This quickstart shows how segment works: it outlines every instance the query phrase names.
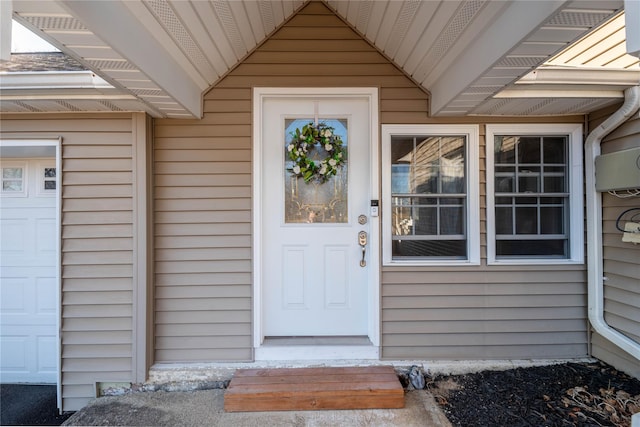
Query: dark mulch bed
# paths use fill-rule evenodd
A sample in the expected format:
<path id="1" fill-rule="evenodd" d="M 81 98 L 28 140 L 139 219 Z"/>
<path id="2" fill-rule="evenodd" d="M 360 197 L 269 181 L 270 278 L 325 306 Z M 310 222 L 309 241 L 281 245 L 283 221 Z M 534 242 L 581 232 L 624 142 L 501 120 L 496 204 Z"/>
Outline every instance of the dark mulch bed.
<path id="1" fill-rule="evenodd" d="M 427 385 L 453 425 L 466 427 L 479 426 L 629 426 L 631 415 L 640 411 L 640 381 L 601 363 L 569 363 L 558 365 L 514 369 L 503 371 L 486 371 L 472 374 L 427 378 Z"/>

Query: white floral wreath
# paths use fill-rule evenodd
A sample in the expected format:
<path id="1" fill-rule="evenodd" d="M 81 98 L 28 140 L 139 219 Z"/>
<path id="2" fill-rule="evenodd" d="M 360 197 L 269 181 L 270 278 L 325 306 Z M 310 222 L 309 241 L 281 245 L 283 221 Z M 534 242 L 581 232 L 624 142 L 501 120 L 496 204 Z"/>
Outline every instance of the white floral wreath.
<path id="1" fill-rule="evenodd" d="M 288 157 L 293 163 L 293 167 L 289 168 L 293 176 L 298 177 L 302 177 L 306 183 L 313 180 L 323 183 L 336 174 L 340 166 L 345 162 L 346 158 L 344 153 L 343 142 L 340 136 L 334 134 L 334 128 L 322 123 L 316 125 L 309 123 L 301 129 L 297 128 L 294 132 L 291 132 L 292 139 L 287 147 Z M 311 160 L 307 155 L 318 146 L 327 153 L 326 157 L 320 160 Z"/>

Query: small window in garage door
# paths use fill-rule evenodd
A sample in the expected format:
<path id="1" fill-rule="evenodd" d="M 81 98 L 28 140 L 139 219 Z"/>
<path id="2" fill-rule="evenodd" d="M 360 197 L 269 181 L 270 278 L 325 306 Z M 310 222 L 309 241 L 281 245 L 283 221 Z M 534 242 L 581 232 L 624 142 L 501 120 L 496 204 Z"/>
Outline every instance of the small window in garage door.
<path id="1" fill-rule="evenodd" d="M 57 173 L 56 169 L 53 165 L 46 163 L 39 163 L 38 166 L 37 176 L 38 182 L 38 195 L 43 196 L 55 196 L 56 192 L 57 183 L 57 179 L 56 177 Z"/>
<path id="2" fill-rule="evenodd" d="M 26 197 L 27 193 L 26 170 L 26 162 L 3 162 L 2 169 L 2 183 L 1 192 L 3 196 Z"/>

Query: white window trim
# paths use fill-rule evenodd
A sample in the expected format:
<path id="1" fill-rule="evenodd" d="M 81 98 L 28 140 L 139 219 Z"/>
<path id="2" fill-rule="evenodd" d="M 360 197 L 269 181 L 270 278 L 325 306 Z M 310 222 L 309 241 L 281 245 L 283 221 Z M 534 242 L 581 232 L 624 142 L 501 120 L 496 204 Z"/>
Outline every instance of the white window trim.
<path id="1" fill-rule="evenodd" d="M 18 168 L 22 169 L 22 191 L 5 191 L 3 187 L 0 187 L 0 193 L 1 197 L 7 197 L 11 198 L 18 197 L 28 197 L 28 192 L 30 183 L 28 177 L 29 179 L 29 173 L 28 166 L 26 161 L 16 161 L 11 160 L 7 161 L 3 161 L 0 170 L 1 175 L 3 169 Z M 0 186 L 4 186 L 4 178 L 0 175 Z"/>
<path id="2" fill-rule="evenodd" d="M 56 165 L 55 159 L 51 160 L 42 160 L 38 162 L 37 167 L 36 175 L 37 197 L 55 197 L 57 193 L 57 189 L 44 189 L 45 181 L 52 181 L 56 182 L 56 188 L 58 184 L 57 176 L 58 172 Z M 45 168 L 52 168 L 56 169 L 56 177 L 53 179 L 46 179 L 44 175 Z"/>
<path id="3" fill-rule="evenodd" d="M 584 218 L 583 195 L 583 137 L 581 124 L 494 124 L 486 126 L 486 206 L 487 228 L 487 264 L 492 265 L 538 265 L 561 264 L 584 264 Z M 505 135 L 503 134 L 540 136 L 551 135 L 567 135 L 569 139 L 569 159 L 568 163 L 570 224 L 569 229 L 569 258 L 518 258 L 496 259 L 495 246 L 495 225 L 494 156 L 493 152 L 495 135 Z"/>
<path id="4" fill-rule="evenodd" d="M 437 266 L 460 265 L 480 265 L 480 220 L 479 197 L 479 127 L 475 125 L 382 125 L 382 240 L 383 266 Z M 463 260 L 452 259 L 448 260 L 431 258 L 425 258 L 421 260 L 392 260 L 391 200 L 391 137 L 398 135 L 415 135 L 417 134 L 445 136 L 452 135 L 465 135 L 467 139 L 467 211 L 466 215 L 467 245 L 468 258 Z"/>

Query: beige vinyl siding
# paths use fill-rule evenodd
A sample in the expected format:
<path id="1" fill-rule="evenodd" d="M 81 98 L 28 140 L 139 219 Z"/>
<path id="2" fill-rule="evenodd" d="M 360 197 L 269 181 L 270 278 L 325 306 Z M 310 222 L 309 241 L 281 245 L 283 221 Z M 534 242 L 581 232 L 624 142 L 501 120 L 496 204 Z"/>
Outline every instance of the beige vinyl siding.
<path id="1" fill-rule="evenodd" d="M 488 266 L 486 262 L 486 194 L 485 125 L 497 121 L 480 118 L 480 160 L 479 165 L 481 256 L 481 266 L 431 267 L 383 267 L 382 276 L 382 358 L 471 359 L 571 358 L 588 355 L 586 265 Z M 579 118 L 561 118 L 566 122 L 579 121 Z M 522 123 L 522 119 L 511 119 Z"/>
<path id="2" fill-rule="evenodd" d="M 155 362 L 249 360 L 253 357 L 251 347 L 251 165 L 250 108 L 250 90 L 221 93 L 225 108 L 205 100 L 205 118 L 200 121 L 161 121 L 157 122 L 154 152 L 155 198 Z"/>
<path id="3" fill-rule="evenodd" d="M 204 119 L 187 121 L 157 120 L 155 129 L 156 229 L 156 362 L 252 360 L 252 228 L 251 224 L 252 164 L 252 87 L 259 86 L 375 86 L 386 84 L 404 90 L 395 97 L 421 101 L 422 115 L 426 116 L 427 96 L 409 80 L 322 4 L 313 2 L 294 17 L 204 96 Z"/>
<path id="4" fill-rule="evenodd" d="M 62 218 L 62 297 L 61 330 L 62 352 L 62 391 L 63 411 L 73 411 L 82 408 L 95 394 L 96 382 L 114 381 L 133 382 L 132 360 L 133 272 L 133 238 L 134 212 L 133 207 L 132 114 L 114 114 L 32 115 L 2 115 L 2 136 L 6 138 L 62 138 Z"/>
<path id="5" fill-rule="evenodd" d="M 640 343 L 640 246 L 629 242 L 622 242 L 622 233 L 615 228 L 616 219 L 625 210 L 634 207 L 640 207 L 640 197 L 622 199 L 603 193 L 603 262 L 605 280 L 604 285 L 604 299 L 605 321 L 611 326 L 635 341 Z M 630 355 L 616 347 L 594 331 L 592 341 L 592 354 L 619 369 L 640 378 L 640 364 Z M 640 147 L 640 118 L 636 115 L 633 119 L 625 123 L 605 138 L 601 146 L 602 153 L 604 154 L 636 147 Z M 594 127 L 616 109 L 614 108 L 594 114 L 589 127 Z M 630 216 L 640 211 L 635 211 L 623 217 L 628 220 Z M 625 227 L 623 221 L 620 227 Z"/>
<path id="6" fill-rule="evenodd" d="M 205 95 L 203 120 L 157 120 L 155 129 L 156 229 L 156 362 L 252 359 L 251 218 L 251 159 L 252 87 L 378 87 L 380 91 L 380 121 L 384 124 L 462 123 L 487 123 L 483 118 L 432 118 L 428 116 L 429 96 L 324 5 L 312 1 Z M 382 274 L 382 354 L 384 358 L 451 358 L 574 357 L 587 355 L 585 266 L 530 268 L 503 268 L 482 266 L 473 268 L 385 268 Z M 558 117 L 547 120 L 496 118 L 491 122 L 583 122 L 583 117 Z M 482 204 L 484 200 L 484 157 L 482 153 L 480 178 Z M 481 215 L 481 233 L 486 229 L 484 211 Z"/>
<path id="7" fill-rule="evenodd" d="M 383 317 L 382 330 L 383 358 L 474 359 L 527 358 L 561 358 L 587 356 L 586 311 L 586 275 L 582 266 L 576 267 L 545 266 L 544 268 L 519 267 L 459 267 L 447 270 L 442 268 L 404 269 L 384 268 L 382 295 Z"/>

